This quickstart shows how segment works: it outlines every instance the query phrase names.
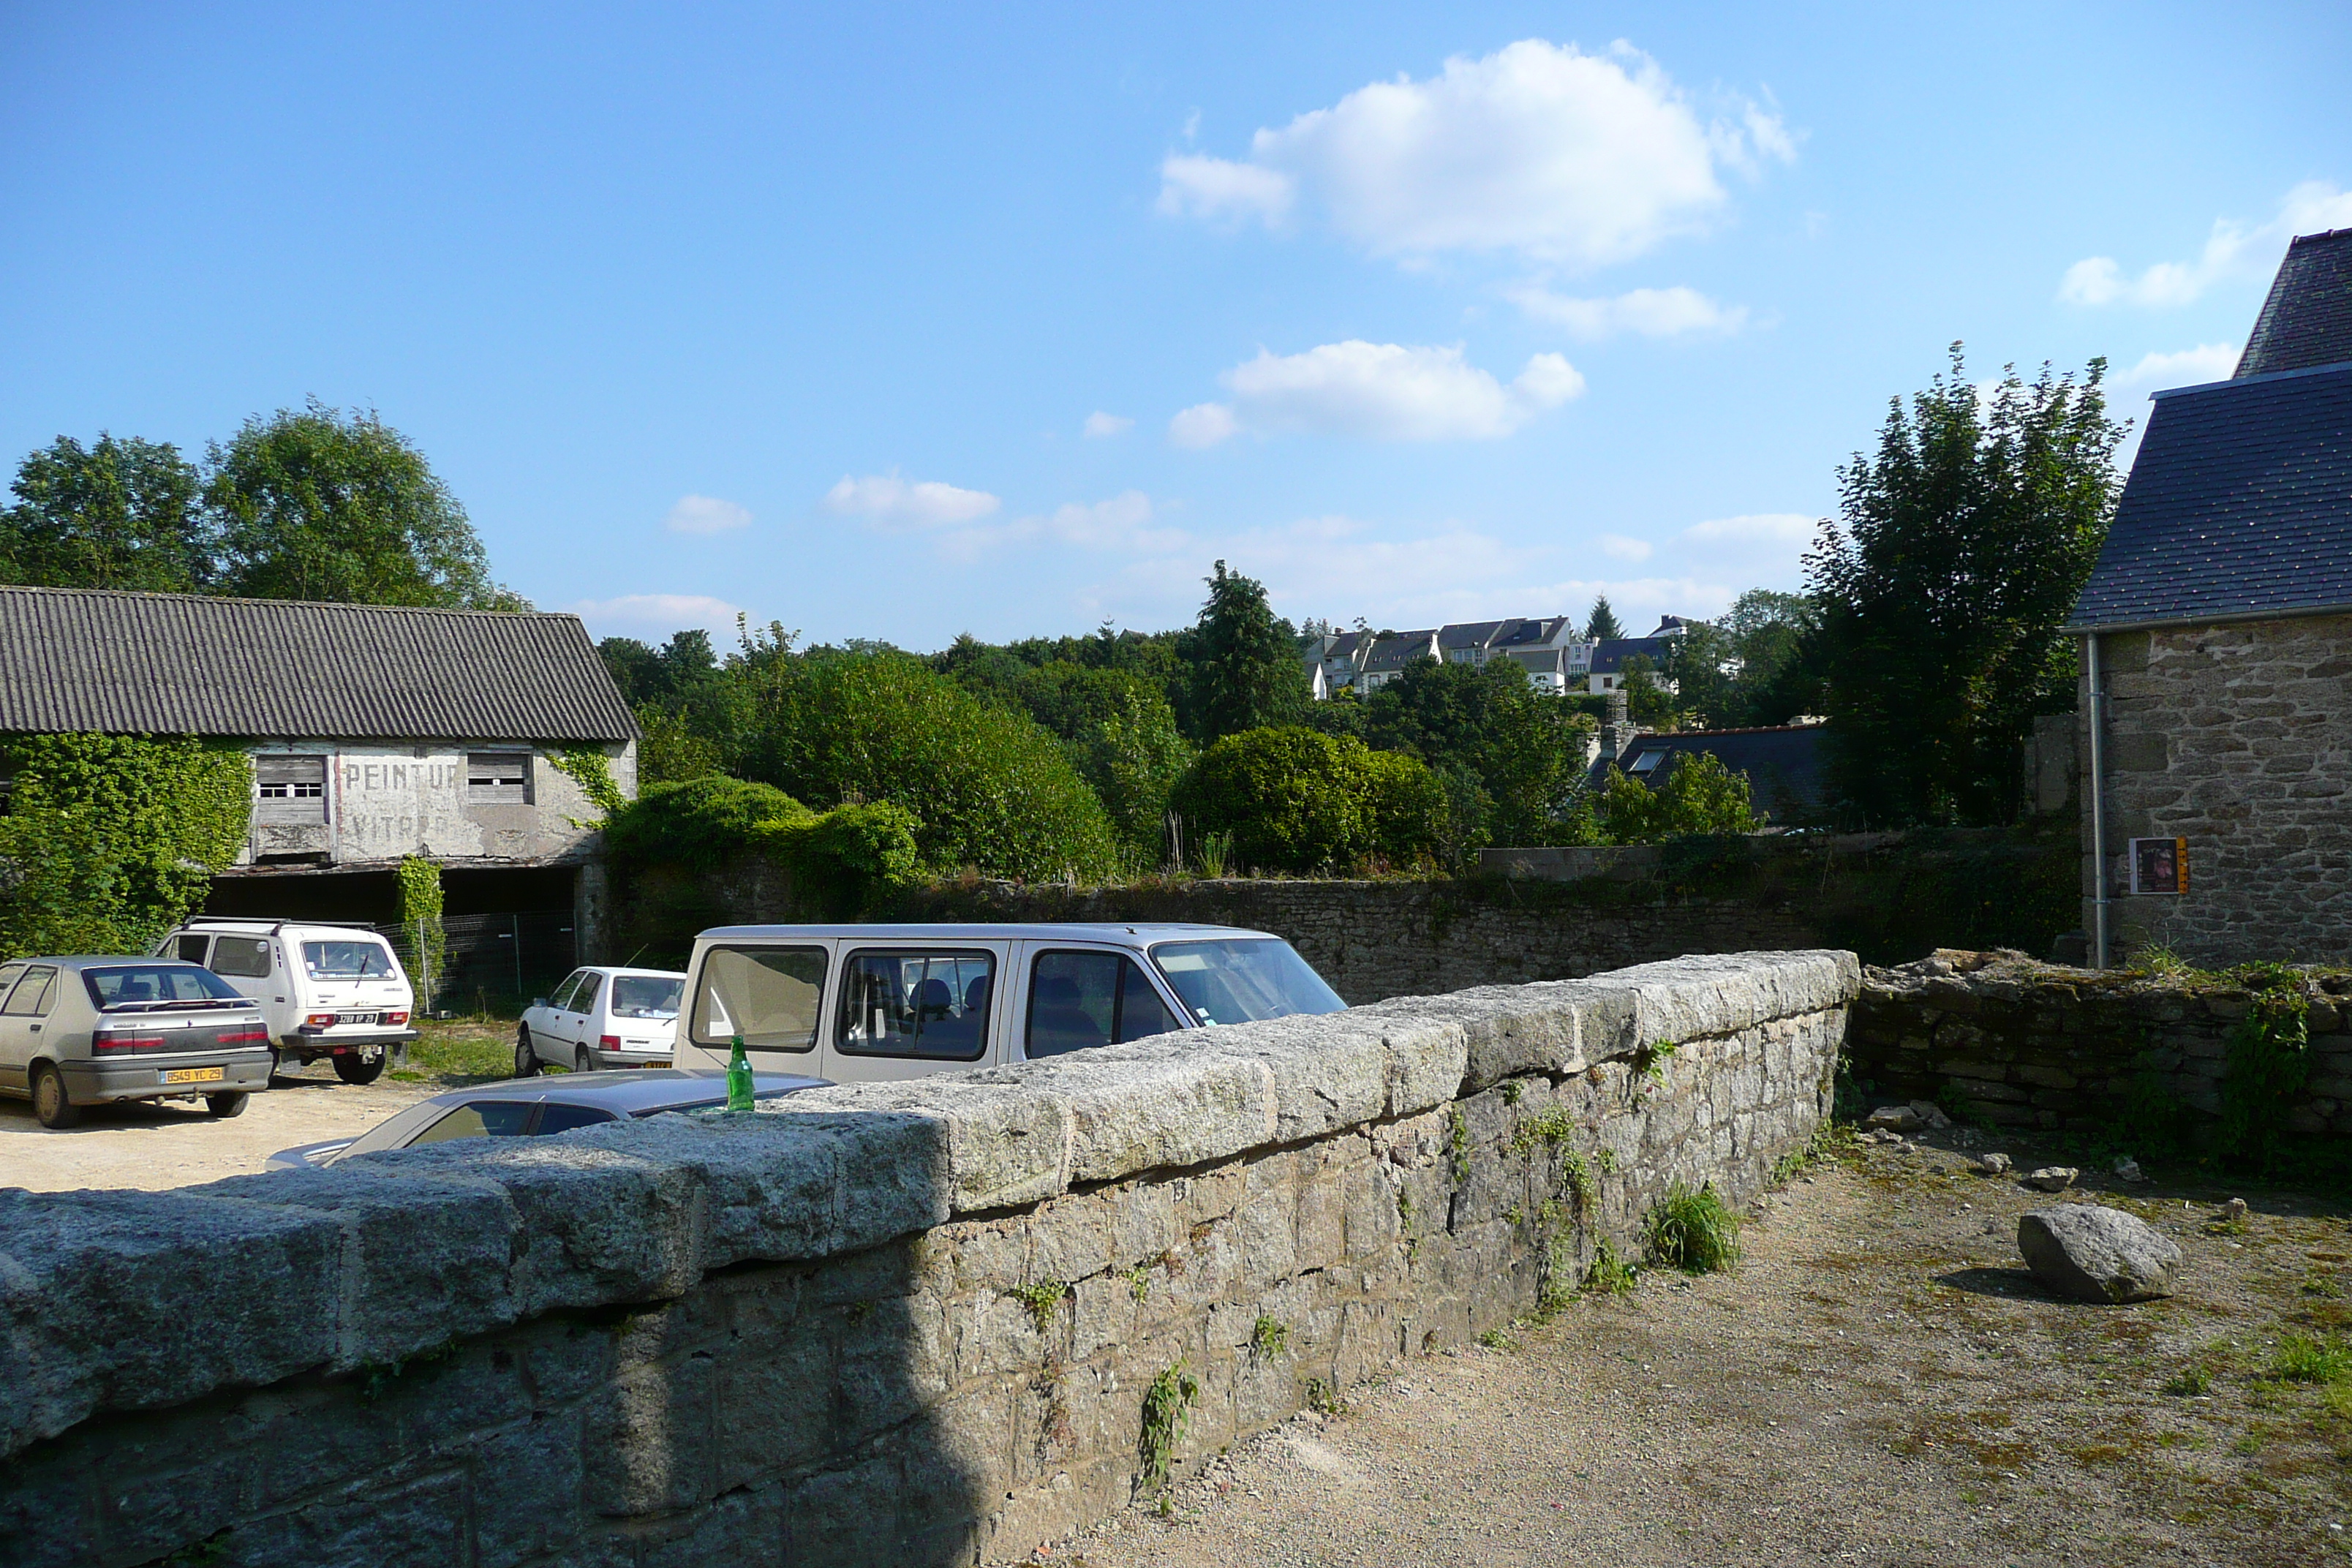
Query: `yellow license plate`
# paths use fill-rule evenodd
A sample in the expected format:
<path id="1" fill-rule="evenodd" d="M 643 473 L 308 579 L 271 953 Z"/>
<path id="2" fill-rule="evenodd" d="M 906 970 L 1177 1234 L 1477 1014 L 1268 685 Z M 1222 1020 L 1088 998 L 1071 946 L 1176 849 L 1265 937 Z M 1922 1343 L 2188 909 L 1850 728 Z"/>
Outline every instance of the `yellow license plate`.
<path id="1" fill-rule="evenodd" d="M 167 1084 L 220 1081 L 225 1079 L 225 1066 L 207 1067 L 164 1070 L 162 1075 L 163 1081 Z"/>

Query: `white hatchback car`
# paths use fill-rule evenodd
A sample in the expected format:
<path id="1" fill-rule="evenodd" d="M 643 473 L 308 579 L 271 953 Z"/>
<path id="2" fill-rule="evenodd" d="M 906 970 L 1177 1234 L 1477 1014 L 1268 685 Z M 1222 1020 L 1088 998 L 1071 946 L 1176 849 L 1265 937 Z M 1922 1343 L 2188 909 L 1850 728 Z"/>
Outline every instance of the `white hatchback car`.
<path id="1" fill-rule="evenodd" d="M 278 1064 L 330 1061 L 344 1083 L 373 1083 L 419 1034 L 410 1022 L 415 1001 L 408 976 L 383 937 L 369 927 L 199 915 L 169 932 L 155 947 L 154 954 L 206 966 L 238 993 L 262 1005 Z"/>
<path id="2" fill-rule="evenodd" d="M 530 1077 L 549 1064 L 587 1072 L 604 1068 L 666 1068 L 672 1064 L 677 1021 L 686 976 L 681 973 L 614 966 L 586 966 L 574 971 L 551 996 L 535 1000 L 520 1021 L 515 1051 L 515 1076 Z"/>

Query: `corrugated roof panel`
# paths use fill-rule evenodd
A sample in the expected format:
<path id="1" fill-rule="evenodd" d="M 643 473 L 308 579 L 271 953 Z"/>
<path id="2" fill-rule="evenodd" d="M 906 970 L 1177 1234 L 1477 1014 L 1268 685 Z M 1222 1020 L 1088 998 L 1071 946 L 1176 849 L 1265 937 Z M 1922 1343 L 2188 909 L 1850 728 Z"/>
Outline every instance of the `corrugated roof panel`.
<path id="1" fill-rule="evenodd" d="M 289 738 L 625 742 L 639 734 L 634 721 L 579 619 L 568 615 L 445 610 L 66 589 L 0 587 L 0 732 L 107 731 Z"/>

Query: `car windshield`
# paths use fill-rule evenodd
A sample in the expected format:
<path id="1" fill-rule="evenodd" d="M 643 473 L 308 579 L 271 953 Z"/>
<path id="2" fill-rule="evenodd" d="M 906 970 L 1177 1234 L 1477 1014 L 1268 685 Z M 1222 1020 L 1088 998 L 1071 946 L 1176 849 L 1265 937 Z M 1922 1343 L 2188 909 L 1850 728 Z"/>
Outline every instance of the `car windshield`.
<path id="1" fill-rule="evenodd" d="M 614 1016 L 674 1022 L 679 1010 L 684 978 L 621 975 L 614 977 L 610 1010 Z"/>
<path id="2" fill-rule="evenodd" d="M 1345 1010 L 1346 1005 L 1286 942 L 1274 937 L 1160 943 L 1151 950 L 1152 958 L 1199 1024 L 1211 1025 L 1255 1021 L 1305 1014 L 1326 1014 Z"/>
<path id="3" fill-rule="evenodd" d="M 191 964 L 155 963 L 95 968 L 84 971 L 84 983 L 94 1005 L 101 1010 L 145 1004 L 240 1000 L 240 994 L 211 972 Z"/>
<path id="4" fill-rule="evenodd" d="M 300 947 L 306 973 L 311 979 L 391 979 L 394 972 L 389 950 L 380 942 L 362 940 L 305 941 Z"/>

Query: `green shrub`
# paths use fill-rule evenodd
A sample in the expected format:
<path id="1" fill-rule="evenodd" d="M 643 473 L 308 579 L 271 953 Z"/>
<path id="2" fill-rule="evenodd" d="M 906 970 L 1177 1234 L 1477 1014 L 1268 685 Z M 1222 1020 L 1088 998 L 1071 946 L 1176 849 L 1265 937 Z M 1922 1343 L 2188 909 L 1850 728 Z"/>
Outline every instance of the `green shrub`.
<path id="1" fill-rule="evenodd" d="M 213 874 L 232 863 L 244 846 L 249 826 L 254 772 L 247 754 L 234 746 L 190 739 L 53 733 L 15 737 L 5 746 L 16 771 L 8 814 L 0 819 L 0 954 L 141 952 L 204 900 Z"/>
<path id="2" fill-rule="evenodd" d="M 1156 862 L 1166 844 L 1165 817 L 1172 790 L 1194 761 L 1195 752 L 1180 731 L 1172 707 L 1147 683 L 1130 676 L 1130 688 L 1118 693 L 1113 710 L 1084 731 L 1072 746 L 1080 772 L 1097 795 L 1122 839 L 1139 858 Z"/>
<path id="3" fill-rule="evenodd" d="M 1721 1271 L 1730 1267 L 1739 1258 L 1738 1218 L 1722 1202 L 1709 1184 L 1695 1194 L 1676 1183 L 1666 1196 L 1651 1209 L 1645 1224 L 1645 1239 L 1653 1260 L 1694 1274 Z"/>
<path id="4" fill-rule="evenodd" d="M 1713 753 L 1703 752 L 1678 756 L 1663 784 L 1654 789 L 1617 771 L 1613 765 L 1591 811 L 1598 842 L 1616 844 L 1656 843 L 1681 837 L 1747 834 L 1762 826 L 1765 819 L 1753 811 L 1748 775 L 1733 773 Z"/>
<path id="5" fill-rule="evenodd" d="M 609 819 L 606 840 L 616 863 L 627 872 L 665 866 L 706 872 L 739 864 L 746 856 L 762 856 L 792 875 L 796 899 L 814 912 L 840 916 L 863 912 L 921 873 L 917 819 L 903 807 L 885 801 L 845 805 L 820 814 L 770 785 L 722 776 L 709 776 L 651 787 Z"/>
<path id="6" fill-rule="evenodd" d="M 1199 835 L 1230 834 L 1235 860 L 1248 869 L 1297 872 L 1349 868 L 1374 856 L 1395 865 L 1425 862 L 1442 841 L 1447 806 L 1445 787 L 1421 762 L 1401 753 L 1373 752 L 1356 740 L 1295 727 L 1254 730 L 1224 737 L 1211 745 L 1173 792 L 1172 804 Z"/>

